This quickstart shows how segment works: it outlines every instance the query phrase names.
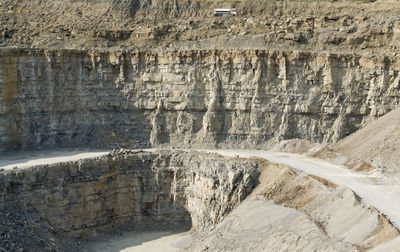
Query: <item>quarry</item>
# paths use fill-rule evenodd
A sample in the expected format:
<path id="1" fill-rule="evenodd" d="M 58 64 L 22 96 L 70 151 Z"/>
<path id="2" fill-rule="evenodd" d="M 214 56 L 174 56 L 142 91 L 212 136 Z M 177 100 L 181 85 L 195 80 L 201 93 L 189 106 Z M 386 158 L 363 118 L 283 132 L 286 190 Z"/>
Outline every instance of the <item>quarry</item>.
<path id="1" fill-rule="evenodd" d="M 391 0 L 315 1 L 288 1 L 90 0 L 83 1 L 35 0 L 0 1 L 0 251 L 303 251 L 397 251 L 400 244 L 400 107 L 400 3 Z"/>

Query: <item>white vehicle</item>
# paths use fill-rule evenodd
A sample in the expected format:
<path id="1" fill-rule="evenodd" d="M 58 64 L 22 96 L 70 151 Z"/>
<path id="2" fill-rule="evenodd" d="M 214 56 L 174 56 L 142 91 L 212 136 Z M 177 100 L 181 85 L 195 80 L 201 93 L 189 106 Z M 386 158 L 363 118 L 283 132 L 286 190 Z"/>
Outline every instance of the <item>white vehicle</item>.
<path id="1" fill-rule="evenodd" d="M 233 15 L 237 15 L 237 10 L 235 9 L 214 9 L 214 16 L 224 16 Z"/>

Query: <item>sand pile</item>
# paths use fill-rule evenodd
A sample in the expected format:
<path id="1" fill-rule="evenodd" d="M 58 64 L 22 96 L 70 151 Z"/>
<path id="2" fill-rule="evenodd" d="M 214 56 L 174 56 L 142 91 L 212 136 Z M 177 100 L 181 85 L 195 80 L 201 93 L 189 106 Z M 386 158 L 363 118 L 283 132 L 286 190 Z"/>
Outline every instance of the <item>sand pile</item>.
<path id="1" fill-rule="evenodd" d="M 198 235 L 190 247 L 191 251 L 247 251 L 247 249 L 254 251 L 349 251 L 363 251 L 375 248 L 380 249 L 381 244 L 385 244 L 389 250 L 396 247 L 391 244 L 386 244 L 399 236 L 399 232 L 379 212 L 365 204 L 355 193 L 344 187 L 336 185 L 316 176 L 308 176 L 300 171 L 281 165 L 265 162 L 261 168 L 260 183 L 250 196 L 224 219 L 208 232 Z"/>
<path id="2" fill-rule="evenodd" d="M 393 175 L 400 178 L 399 170 L 400 172 L 400 157 L 399 153 L 400 147 L 400 108 L 399 108 L 370 123 L 366 126 L 348 137 L 337 143 L 332 145 L 331 148 L 336 152 L 343 154 L 348 157 L 354 159 L 362 160 L 378 168 L 380 168 L 389 175 Z"/>

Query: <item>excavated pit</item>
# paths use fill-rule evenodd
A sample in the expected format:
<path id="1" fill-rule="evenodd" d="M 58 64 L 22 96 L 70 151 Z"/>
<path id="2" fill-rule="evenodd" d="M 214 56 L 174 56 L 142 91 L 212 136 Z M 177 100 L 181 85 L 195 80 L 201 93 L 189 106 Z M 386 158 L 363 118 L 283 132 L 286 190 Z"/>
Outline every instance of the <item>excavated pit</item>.
<path id="1" fill-rule="evenodd" d="M 398 250 L 399 232 L 389 218 L 396 207 L 380 212 L 342 184 L 336 184 L 323 178 L 258 158 L 241 159 L 244 150 L 256 149 L 307 150 L 312 145 L 334 143 L 353 133 L 371 121 L 397 108 L 400 103 L 400 58 L 398 52 L 400 31 L 399 4 L 390 0 L 317 2 L 287 1 L 219 1 L 153 0 L 19 1 L 3 0 L 0 18 L 0 175 L 0 251 L 113 251 L 117 250 L 154 251 L 151 247 L 140 246 L 150 241 L 164 251 L 169 251 L 171 242 L 177 244 L 171 251 L 282 251 L 365 251 L 371 249 L 378 251 Z M 236 8 L 239 15 L 222 18 L 212 17 L 214 8 Z M 373 172 L 373 167 L 356 159 L 346 163 L 358 170 Z M 223 148 L 238 149 L 230 158 L 209 153 Z M 90 152 L 62 152 L 58 158 L 55 149 L 83 148 Z M 330 149 L 322 149 L 314 155 L 336 156 Z M 25 152 L 43 150 L 41 161 Z M 24 158 L 20 160 L 11 153 L 21 151 Z M 204 149 L 208 154 L 183 149 Z M 95 148 L 110 152 L 93 154 Z M 149 147 L 160 148 L 145 151 Z"/>
<path id="2" fill-rule="evenodd" d="M 202 251 L 206 248 L 215 251 L 244 250 L 250 246 L 256 251 L 271 249 L 339 251 L 360 250 L 370 250 L 399 237 L 399 232 L 382 213 L 365 203 L 353 191 L 316 176 L 308 175 L 284 165 L 274 164 L 260 158 L 235 158 L 201 151 L 163 150 L 123 150 L 108 152 L 86 152 L 85 159 L 73 152 L 52 152 L 52 159 L 41 159 L 34 155 L 24 155 L 19 160 L 15 156 L 1 157 L 7 161 L 0 161 L 0 221 L 0 243 L 5 250 L 68 251 L 151 251 L 159 249 L 166 251 Z"/>
<path id="3" fill-rule="evenodd" d="M 138 151 L 114 152 L 104 156 L 76 161 L 36 166 L 28 168 L 5 170 L 0 173 L 1 196 L 0 201 L 0 212 L 22 211 L 34 215 L 48 223 L 54 234 L 64 235 L 83 241 L 101 235 L 119 233 L 126 231 L 146 232 L 157 231 L 179 232 L 191 230 L 197 232 L 217 223 L 249 194 L 257 183 L 258 171 L 256 161 L 241 159 L 233 159 L 211 154 L 201 154 L 194 152 L 172 151 L 144 152 Z M 63 243 L 45 241 L 43 249 L 53 246 L 63 250 Z M 23 232 L 15 235 L 24 236 Z"/>
<path id="4" fill-rule="evenodd" d="M 58 148 L 116 148 L 137 149 L 151 147 L 267 149 L 283 140 L 299 139 L 325 143 L 335 142 L 354 132 L 371 120 L 396 108 L 399 103 L 399 58 L 392 55 L 343 54 L 305 51 L 287 51 L 277 49 L 109 51 L 16 49 L 0 49 L 0 152 L 40 150 L 54 150 Z M 80 250 L 87 240 L 95 242 L 97 238 L 127 232 L 140 235 L 146 232 L 165 232 L 169 234 L 190 230 L 196 238 L 187 250 L 201 251 L 206 247 L 224 251 L 240 248 L 253 237 L 256 251 L 270 246 L 278 249 L 284 242 L 291 249 L 313 249 L 341 251 L 357 248 L 361 250 L 377 247 L 381 243 L 398 236 L 397 230 L 378 212 L 359 202 L 355 193 L 340 191 L 325 180 L 325 190 L 315 190 L 327 195 L 333 189 L 334 195 L 319 198 L 312 194 L 298 204 L 292 204 L 303 192 L 314 191 L 315 185 L 304 185 L 299 174 L 291 178 L 290 188 L 283 188 L 285 181 L 280 181 L 267 192 L 234 210 L 257 185 L 262 161 L 223 157 L 212 154 L 171 150 L 154 152 L 115 151 L 104 156 L 60 163 L 48 162 L 41 165 L 20 165 L 14 169 L 11 162 L 0 174 L 0 214 L 2 247 L 7 251 L 25 246 L 29 252 L 33 243 L 36 250 Z M 265 225 L 262 230 L 272 225 L 270 234 L 247 229 L 247 236 L 236 236 L 246 224 L 242 219 Z M 255 211 L 252 216 L 245 215 L 254 208 L 264 209 L 261 213 L 279 212 L 283 229 L 277 228 L 277 222 L 267 222 L 271 218 Z M 345 198 L 346 214 L 339 203 L 335 209 L 323 208 L 336 198 Z M 340 227 L 351 221 L 355 231 L 344 232 Z M 331 223 L 330 215 L 339 216 L 337 222 Z M 266 217 L 262 221 L 250 219 L 258 215 Z M 231 238 L 216 240 L 222 233 Z M 268 235 L 268 240 L 260 239 L 260 234 Z M 242 223 L 238 230 L 231 223 Z M 351 211 L 350 220 L 342 217 Z M 285 195 L 275 194 L 286 190 Z"/>

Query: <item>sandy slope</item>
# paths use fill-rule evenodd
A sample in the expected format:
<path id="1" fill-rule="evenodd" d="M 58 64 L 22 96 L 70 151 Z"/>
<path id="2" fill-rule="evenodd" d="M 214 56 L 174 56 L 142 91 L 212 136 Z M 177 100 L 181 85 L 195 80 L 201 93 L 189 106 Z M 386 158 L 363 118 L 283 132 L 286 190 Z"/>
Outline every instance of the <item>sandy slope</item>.
<path id="1" fill-rule="evenodd" d="M 327 235 L 305 214 L 290 208 L 280 206 L 275 204 L 270 200 L 260 197 L 245 202 L 240 205 L 225 219 L 220 223 L 209 233 L 195 241 L 189 249 L 189 251 L 275 251 L 356 251 L 355 247 L 348 243 Z"/>
<path id="2" fill-rule="evenodd" d="M 400 177 L 400 108 L 395 110 L 372 122 L 363 128 L 338 143 L 331 146 L 335 151 L 353 159 L 360 159 L 380 168 L 382 168 L 384 172 L 395 176 Z"/>
<path id="3" fill-rule="evenodd" d="M 348 188 L 336 185 L 316 176 L 308 176 L 303 172 L 281 164 L 273 164 L 266 161 L 261 164 L 260 183 L 246 199 L 214 228 L 210 232 L 196 238 L 188 251 L 203 251 L 206 247 L 210 251 L 363 251 L 375 248 L 380 252 L 379 248 L 383 243 L 386 249 L 396 249 L 395 242 L 400 233 L 383 218 L 380 213 L 363 202 Z M 256 156 L 260 156 L 260 152 L 253 152 Z M 267 153 L 271 158 L 274 154 Z M 223 151 L 224 154 L 231 151 Z M 294 161 L 298 157 L 293 157 Z"/>
<path id="4" fill-rule="evenodd" d="M 349 188 L 355 192 L 368 204 L 372 205 L 390 218 L 397 228 L 400 228 L 400 187 L 395 185 L 387 185 L 376 180 L 376 178 L 371 179 L 366 175 L 354 172 L 342 166 L 336 165 L 320 160 L 308 158 L 300 155 L 285 153 L 245 150 L 213 150 L 212 152 L 227 156 L 254 157 L 263 158 L 271 162 L 285 164 L 293 168 L 301 170 L 307 173 L 321 177 L 330 181 L 338 185 L 341 185 Z"/>

